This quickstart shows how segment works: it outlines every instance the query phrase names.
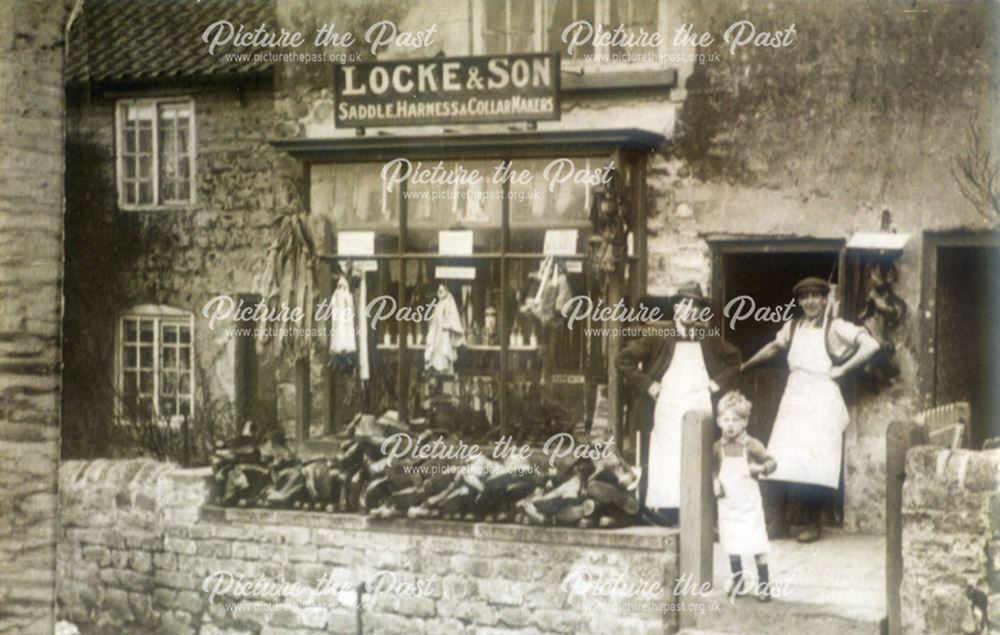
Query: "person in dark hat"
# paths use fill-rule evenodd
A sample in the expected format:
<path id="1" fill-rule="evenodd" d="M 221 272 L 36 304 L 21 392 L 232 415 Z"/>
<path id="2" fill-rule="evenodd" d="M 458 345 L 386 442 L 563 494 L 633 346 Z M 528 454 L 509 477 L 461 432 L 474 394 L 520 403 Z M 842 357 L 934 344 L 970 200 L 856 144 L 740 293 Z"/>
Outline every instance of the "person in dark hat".
<path id="1" fill-rule="evenodd" d="M 767 344 L 741 366 L 741 372 L 780 355 L 786 356 L 790 372 L 780 403 L 767 449 L 777 462 L 778 469 L 769 476 L 768 498 L 771 525 L 779 527 L 775 533 L 783 533 L 785 503 L 792 499 L 800 501 L 806 517 L 806 528 L 797 536 L 802 543 L 820 539 L 822 508 L 839 486 L 844 432 L 850 417 L 837 381 L 864 364 L 879 348 L 877 341 L 862 327 L 833 316 L 833 306 L 829 301 L 831 285 L 819 277 L 806 277 L 793 287 L 793 295 L 802 312 L 801 316 L 785 322 L 773 341 Z"/>
<path id="2" fill-rule="evenodd" d="M 619 353 L 613 362 L 633 389 L 635 397 L 629 412 L 629 426 L 640 431 L 640 465 L 644 467 L 640 495 L 647 517 L 661 524 L 677 524 L 681 487 L 681 430 L 684 413 L 694 410 L 712 411 L 713 403 L 736 377 L 741 359 L 739 351 L 719 338 L 708 336 L 710 330 L 704 319 L 707 302 L 698 283 L 689 283 L 681 286 L 667 304 L 672 308 L 674 320 L 647 325 L 655 333 L 630 342 Z"/>

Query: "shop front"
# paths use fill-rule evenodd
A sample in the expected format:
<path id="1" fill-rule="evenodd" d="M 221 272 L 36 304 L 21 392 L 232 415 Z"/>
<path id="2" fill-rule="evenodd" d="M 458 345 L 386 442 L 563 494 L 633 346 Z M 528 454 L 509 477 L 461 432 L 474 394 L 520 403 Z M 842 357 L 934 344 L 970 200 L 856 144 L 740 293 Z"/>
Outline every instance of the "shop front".
<path id="1" fill-rule="evenodd" d="M 609 389 L 609 358 L 621 339 L 596 327 L 613 327 L 589 309 L 635 298 L 643 292 L 643 207 L 645 158 L 664 141 L 658 134 L 629 129 L 592 131 L 400 138 L 360 138 L 349 142 L 313 140 L 275 144 L 308 164 L 310 213 L 323 233 L 319 288 L 348 287 L 364 321 L 353 333 L 357 346 L 330 344 L 330 363 L 296 388 L 320 391 L 321 399 L 298 399 L 310 411 L 298 411 L 298 440 L 310 445 L 342 435 L 357 412 L 380 414 L 395 409 L 401 422 L 429 423 L 435 417 L 435 404 L 447 403 L 473 418 L 454 433 L 472 426 L 475 436 L 514 434 L 544 439 L 554 432 L 589 431 L 598 401 L 605 402 L 599 424 L 621 439 L 617 390 Z M 605 205 L 627 204 L 627 252 L 621 266 L 603 274 L 595 269 L 590 238 L 603 201 Z M 446 345 L 434 332 L 433 308 L 442 301 L 455 309 L 453 336 Z M 445 185 L 415 183 L 427 165 L 447 175 Z M 580 306 L 571 329 L 562 311 L 573 299 Z M 463 172 L 482 176 L 476 184 L 460 177 Z"/>
<path id="2" fill-rule="evenodd" d="M 521 442 L 542 441 L 557 432 L 622 439 L 622 399 L 613 362 L 622 338 L 612 312 L 599 309 L 634 303 L 646 291 L 646 163 L 667 141 L 661 133 L 637 128 L 540 127 L 533 115 L 516 115 L 523 123 L 511 124 L 511 114 L 405 118 L 402 110 L 385 122 L 386 109 L 345 108 L 372 103 L 381 76 L 409 78 L 382 65 L 343 68 L 337 91 L 337 123 L 356 129 L 356 135 L 279 141 L 272 145 L 304 163 L 308 206 L 319 254 L 317 285 L 326 298 L 347 291 L 359 317 L 348 327 L 331 311 L 322 363 L 299 359 L 296 377 L 296 439 L 314 451 L 337 445 L 358 413 L 390 416 L 413 429 L 440 428 L 444 410 L 461 420 L 449 432 L 493 439 L 509 434 Z M 495 113 L 515 108 L 521 98 L 508 92 L 519 79 L 541 85 L 550 110 L 542 119 L 559 119 L 558 57 L 539 55 L 446 59 L 434 65 L 430 82 L 451 72 L 467 78 L 481 70 L 489 90 L 474 93 L 467 103 L 491 101 Z M 474 121 L 478 124 L 414 134 L 405 125 Z M 429 99 L 414 82 L 406 82 L 414 101 Z M 423 74 L 419 62 L 388 64 Z M 528 65 L 521 57 L 539 58 L 555 67 Z M 395 124 L 391 134 L 363 126 Z M 448 96 L 448 104 L 466 105 L 464 96 Z M 509 85 L 494 79 L 509 72 Z"/>

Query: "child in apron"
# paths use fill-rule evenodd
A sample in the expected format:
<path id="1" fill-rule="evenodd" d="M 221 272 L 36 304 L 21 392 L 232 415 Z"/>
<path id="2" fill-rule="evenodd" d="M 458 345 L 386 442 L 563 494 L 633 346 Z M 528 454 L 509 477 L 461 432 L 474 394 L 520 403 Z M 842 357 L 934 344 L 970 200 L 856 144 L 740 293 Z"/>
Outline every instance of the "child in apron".
<path id="1" fill-rule="evenodd" d="M 752 403 L 738 391 L 731 391 L 719 401 L 717 408 L 717 422 L 722 431 L 722 438 L 713 445 L 714 471 L 713 489 L 717 498 L 719 534 L 721 547 L 729 557 L 732 575 L 724 584 L 725 593 L 743 595 L 747 590 L 747 583 L 742 570 L 742 555 L 753 555 L 757 568 L 759 602 L 770 601 L 769 575 L 767 560 L 769 546 L 758 477 L 772 473 L 778 465 L 767 452 L 762 443 L 746 433 Z"/>

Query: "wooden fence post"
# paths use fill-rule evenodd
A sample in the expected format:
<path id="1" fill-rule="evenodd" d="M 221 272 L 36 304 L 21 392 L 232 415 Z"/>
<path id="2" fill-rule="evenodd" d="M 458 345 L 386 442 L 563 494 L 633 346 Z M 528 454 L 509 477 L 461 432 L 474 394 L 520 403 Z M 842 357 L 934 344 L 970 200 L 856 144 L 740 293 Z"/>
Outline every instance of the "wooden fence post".
<path id="1" fill-rule="evenodd" d="M 712 417 L 709 411 L 692 411 L 685 414 L 682 426 L 681 504 L 680 511 L 680 550 L 679 577 L 686 577 L 686 589 L 695 589 L 707 582 L 712 583 L 713 565 L 713 504 L 711 456 L 712 436 Z M 679 616 L 681 628 L 694 625 L 694 612 L 681 611 Z M 678 602 L 695 600 L 689 593 L 680 598 L 675 598 Z"/>

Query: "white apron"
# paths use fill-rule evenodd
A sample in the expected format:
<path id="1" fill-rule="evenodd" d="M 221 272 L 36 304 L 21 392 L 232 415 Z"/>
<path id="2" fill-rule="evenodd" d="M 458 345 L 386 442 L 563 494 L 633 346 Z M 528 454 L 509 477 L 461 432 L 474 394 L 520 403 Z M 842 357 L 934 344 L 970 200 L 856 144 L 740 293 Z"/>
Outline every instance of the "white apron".
<path id="1" fill-rule="evenodd" d="M 839 487 L 844 430 L 848 423 L 849 415 L 839 387 L 829 376 L 832 363 L 826 349 L 824 328 L 801 325 L 794 332 L 787 356 L 790 373 L 778 410 L 767 451 L 777 461 L 777 470 L 767 477 L 773 480 L 811 484 L 834 488 Z"/>
<path id="2" fill-rule="evenodd" d="M 648 459 L 649 476 L 645 502 L 646 508 L 680 508 L 681 457 L 681 436 L 683 415 L 689 411 L 697 409 L 711 411 L 711 398 L 708 386 L 710 381 L 699 342 L 678 341 L 675 346 L 671 362 L 660 381 L 661 388 L 654 411 L 654 424 L 650 435 Z"/>
<path id="3" fill-rule="evenodd" d="M 745 446 L 741 456 L 722 456 L 719 477 L 725 494 L 717 500 L 720 542 L 726 555 L 757 555 L 769 552 L 769 545 L 759 485 L 756 479 L 750 474 Z"/>

